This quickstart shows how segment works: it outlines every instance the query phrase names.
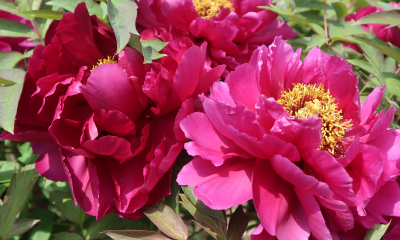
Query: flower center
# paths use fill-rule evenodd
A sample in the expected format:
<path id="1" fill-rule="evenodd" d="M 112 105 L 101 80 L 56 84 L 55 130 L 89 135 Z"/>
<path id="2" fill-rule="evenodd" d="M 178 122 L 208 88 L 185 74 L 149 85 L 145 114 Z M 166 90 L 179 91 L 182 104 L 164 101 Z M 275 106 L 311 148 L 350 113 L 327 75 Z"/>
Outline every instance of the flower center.
<path id="1" fill-rule="evenodd" d="M 293 90 L 283 91 L 281 97 L 278 101 L 279 104 L 283 105 L 283 108 L 288 111 L 292 117 L 303 118 L 307 118 L 311 116 L 319 117 L 322 121 L 322 141 L 319 149 L 328 151 L 335 156 L 343 154 L 342 146 L 338 144 L 343 140 L 346 128 L 352 127 L 351 120 L 343 123 L 342 110 L 337 110 L 337 104 L 333 102 L 336 100 L 331 96 L 329 90 L 324 91 L 324 84 L 317 87 L 314 85 L 306 85 L 301 83 L 299 84 L 294 84 Z"/>
<path id="2" fill-rule="evenodd" d="M 222 7 L 223 8 L 228 8 L 232 11 L 234 10 L 233 7 L 232 3 L 228 0 L 193 0 L 195 9 L 201 18 L 210 19 L 218 14 Z"/>
<path id="3" fill-rule="evenodd" d="M 108 55 L 107 59 L 98 59 L 98 60 L 97 64 L 92 67 L 91 71 L 93 71 L 97 66 L 108 63 L 114 63 L 114 64 L 118 63 L 116 59 L 115 61 L 115 57 L 117 57 L 115 55 L 111 57 L 109 56 Z"/>

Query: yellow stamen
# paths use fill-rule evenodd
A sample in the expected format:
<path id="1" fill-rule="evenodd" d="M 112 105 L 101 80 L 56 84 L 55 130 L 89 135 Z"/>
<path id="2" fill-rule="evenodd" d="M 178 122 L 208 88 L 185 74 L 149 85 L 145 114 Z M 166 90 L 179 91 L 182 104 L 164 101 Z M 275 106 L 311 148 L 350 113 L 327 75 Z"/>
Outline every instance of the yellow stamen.
<path id="1" fill-rule="evenodd" d="M 306 85 L 301 83 L 299 84 L 294 84 L 293 90 L 283 91 L 281 97 L 278 101 L 279 104 L 283 105 L 284 109 L 287 110 L 292 117 L 305 118 L 312 116 L 318 117 L 322 119 L 322 141 L 319 149 L 329 151 L 333 156 L 341 155 L 341 145 L 339 144 L 343 139 L 346 129 L 352 126 L 351 120 L 343 123 L 342 110 L 337 110 L 338 105 L 337 104 L 330 94 L 329 90 L 324 91 L 324 84 L 317 87 L 314 85 Z"/>
<path id="2" fill-rule="evenodd" d="M 232 3 L 228 0 L 193 0 L 195 9 L 201 18 L 210 19 L 214 16 L 218 15 L 219 11 L 223 8 L 228 8 L 232 11 L 234 10 L 233 7 Z"/>
<path id="3" fill-rule="evenodd" d="M 115 61 L 115 57 L 117 57 L 115 55 L 111 57 L 109 56 L 108 55 L 107 59 L 98 59 L 98 61 L 96 65 L 92 67 L 91 71 L 93 71 L 97 66 L 108 63 L 112 63 L 114 64 L 118 63 L 116 59 Z"/>

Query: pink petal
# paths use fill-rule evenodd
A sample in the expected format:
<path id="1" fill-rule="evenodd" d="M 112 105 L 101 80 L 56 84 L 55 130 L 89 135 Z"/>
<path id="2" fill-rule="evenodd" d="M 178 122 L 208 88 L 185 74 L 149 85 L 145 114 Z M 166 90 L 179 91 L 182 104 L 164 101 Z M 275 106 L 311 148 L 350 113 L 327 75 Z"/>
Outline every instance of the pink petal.
<path id="1" fill-rule="evenodd" d="M 252 184 L 253 182 L 253 194 L 254 204 L 262 225 L 267 232 L 272 235 L 276 235 L 280 239 L 293 239 L 298 240 L 309 239 L 310 231 L 304 211 L 294 192 L 293 186 L 288 183 L 278 176 L 273 170 L 268 160 L 263 159 L 259 159 L 255 162 Z"/>
<path id="2" fill-rule="evenodd" d="M 49 143 L 45 144 L 31 143 L 33 149 L 35 154 L 42 154 L 37 160 L 35 164 L 35 167 L 39 174 L 50 180 L 55 181 L 59 181 L 63 182 L 68 181 L 67 177 L 64 171 L 64 168 L 62 162 L 62 158 L 60 150 L 58 144 Z M 38 152 L 38 148 L 44 148 L 38 145 L 47 145 L 45 151 Z"/>
<path id="3" fill-rule="evenodd" d="M 271 164 L 276 173 L 283 179 L 288 182 L 294 185 L 298 189 L 302 191 L 306 191 L 312 194 L 319 196 L 325 197 L 332 196 L 333 192 L 329 188 L 329 187 L 326 183 L 318 181 L 317 179 L 311 176 L 307 175 L 297 166 L 289 160 L 279 155 L 277 155 L 270 158 Z"/>
<path id="4" fill-rule="evenodd" d="M 194 192 L 196 196 L 208 206 L 213 209 L 221 210 L 245 203 L 252 198 L 251 185 L 251 180 L 254 161 L 249 159 L 233 158 L 226 160 L 223 165 L 217 167 L 213 165 L 211 161 L 196 157 L 190 163 L 185 166 L 178 175 L 177 182 L 181 185 L 188 185 L 194 187 Z M 225 197 L 229 195 L 229 198 Z"/>
<path id="5" fill-rule="evenodd" d="M 395 107 L 391 107 L 383 116 L 382 118 L 377 121 L 373 127 L 369 136 L 368 137 L 367 142 L 370 141 L 376 137 L 384 131 L 388 129 L 393 119 L 395 111 L 396 110 Z"/>
<path id="6" fill-rule="evenodd" d="M 236 104 L 234 100 L 232 98 L 230 94 L 230 92 L 228 84 L 225 82 L 217 81 L 219 82 L 215 82 L 210 90 L 210 93 L 209 98 L 215 101 L 216 102 L 222 102 L 228 105 L 233 107 L 237 105 Z"/>
<path id="7" fill-rule="evenodd" d="M 360 112 L 360 117 L 361 121 L 360 123 L 361 125 L 365 123 L 375 111 L 379 105 L 381 103 L 384 89 L 384 87 L 376 87 L 368 96 L 364 103 Z"/>
<path id="8" fill-rule="evenodd" d="M 389 181 L 384 185 L 380 189 L 374 196 L 368 204 L 365 209 L 376 218 L 382 219 L 382 216 L 391 216 L 400 217 L 400 189 L 398 183 L 395 181 Z"/>
<path id="9" fill-rule="evenodd" d="M 270 130 L 274 125 L 276 121 L 282 118 L 288 118 L 290 117 L 289 113 L 285 110 L 284 110 L 282 105 L 281 105 L 273 98 L 267 98 L 263 95 L 259 95 L 258 101 L 256 105 L 257 113 L 257 121 L 264 130 L 269 134 Z"/>
<path id="10" fill-rule="evenodd" d="M 271 236 L 262 226 L 261 224 L 259 225 L 258 225 L 256 229 L 251 233 L 251 240 L 275 240 L 276 238 L 275 236 Z"/>
<path id="11" fill-rule="evenodd" d="M 303 190 L 296 186 L 295 189 L 296 194 L 305 212 L 308 224 L 311 230 L 313 236 L 317 239 L 325 240 L 326 239 L 333 239 L 329 230 L 326 225 L 324 218 L 321 212 L 320 207 L 318 203 L 313 195 Z"/>

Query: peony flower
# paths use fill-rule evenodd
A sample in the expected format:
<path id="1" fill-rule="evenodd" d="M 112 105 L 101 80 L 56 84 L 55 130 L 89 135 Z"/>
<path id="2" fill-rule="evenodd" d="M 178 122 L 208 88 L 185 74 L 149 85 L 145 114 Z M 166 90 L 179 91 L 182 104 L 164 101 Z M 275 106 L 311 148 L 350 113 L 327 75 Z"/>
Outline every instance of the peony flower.
<path id="1" fill-rule="evenodd" d="M 179 128 L 179 121 L 193 111 L 193 97 L 208 91 L 213 82 L 218 80 L 224 69 L 223 65 L 213 69 L 205 63 L 206 45 L 192 47 L 179 57 L 166 56 L 150 64 L 144 64 L 143 56 L 137 51 L 128 47 L 115 56 L 116 44 L 113 32 L 95 16 L 90 17 L 84 3 L 79 3 L 74 12 L 65 14 L 56 29 L 56 34 L 49 45 L 45 47 L 39 45 L 35 50 L 29 66 L 17 112 L 14 134 L 3 133 L 1 138 L 19 141 L 31 141 L 35 153 L 42 155 L 36 162 L 36 170 L 48 179 L 55 181 L 69 181 L 75 202 L 80 205 L 85 212 L 99 219 L 112 211 L 122 217 L 133 220 L 142 216 L 141 207 L 154 205 L 170 193 L 170 184 L 173 165 L 186 139 Z"/>
<path id="2" fill-rule="evenodd" d="M 400 47 L 400 29 L 397 27 L 386 28 L 390 25 L 378 24 L 362 24 L 361 27 L 367 32 L 369 32 L 371 27 L 376 36 L 380 39 L 385 42 L 389 42 L 395 46 Z M 350 21 L 352 20 L 357 21 L 365 16 L 376 12 L 380 12 L 384 10 L 373 6 L 366 6 L 368 7 L 359 8 L 356 13 L 353 13 L 346 16 L 345 21 Z M 349 47 L 359 52 L 362 52 L 358 45 L 345 42 L 345 46 Z M 398 9 L 400 6 L 398 3 L 392 2 L 389 4 L 393 7 Z"/>
<path id="3" fill-rule="evenodd" d="M 216 1 L 204 0 L 145 0 L 141 1 L 136 1 L 139 7 L 138 12 L 137 22 L 139 26 L 146 29 L 151 28 L 164 28 L 170 31 L 174 28 L 182 34 L 187 36 L 199 45 L 206 41 L 209 43 L 208 51 L 214 66 L 221 64 L 226 64 L 228 72 L 235 69 L 238 65 L 247 62 L 256 48 L 262 44 L 271 44 L 275 36 L 281 35 L 285 39 L 289 39 L 298 35 L 286 24 L 277 20 L 278 14 L 257 7 L 271 5 L 271 0 L 220 0 Z"/>
<path id="4" fill-rule="evenodd" d="M 0 52 L 4 52 L 15 51 L 22 53 L 23 53 L 29 50 L 35 46 L 36 46 L 36 44 L 28 41 L 28 38 L 24 37 L 8 37 L 0 36 Z M 7 20 L 19 22 L 28 26 L 33 29 L 32 23 L 28 20 L 8 12 L 0 10 L 0 19 L 5 19 Z M 23 61 L 18 65 L 24 66 Z"/>
<path id="5" fill-rule="evenodd" d="M 212 209 L 226 209 L 253 199 L 262 228 L 269 234 L 281 240 L 306 239 L 312 237 L 319 240 L 332 239 L 346 239 L 343 234 L 361 225 L 368 228 L 375 223 L 386 223 L 384 216 L 399 216 L 400 190 L 395 180 L 399 173 L 400 152 L 396 147 L 400 140 L 400 130 L 388 130 L 395 109 L 391 108 L 386 112 L 374 113 L 381 100 L 383 87 L 375 89 L 362 106 L 359 95 L 358 80 L 347 62 L 336 56 L 330 56 L 315 48 L 310 51 L 302 63 L 300 59 L 301 49 L 295 51 L 278 36 L 272 45 L 259 47 L 254 53 L 249 63 L 241 65 L 228 75 L 225 82 L 215 82 L 208 95 L 201 95 L 202 109 L 190 115 L 181 121 L 180 125 L 186 137 L 193 140 L 185 144 L 185 150 L 195 158 L 181 170 L 177 180 L 179 184 L 194 187 L 194 194 Z M 254 235 L 262 234 L 261 226 Z"/>

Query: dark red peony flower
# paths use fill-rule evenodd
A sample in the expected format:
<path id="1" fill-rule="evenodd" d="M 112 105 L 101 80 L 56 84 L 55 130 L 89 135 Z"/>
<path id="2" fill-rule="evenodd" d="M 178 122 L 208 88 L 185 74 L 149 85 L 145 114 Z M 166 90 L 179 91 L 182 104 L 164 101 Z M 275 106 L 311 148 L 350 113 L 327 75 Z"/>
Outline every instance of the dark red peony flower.
<path id="1" fill-rule="evenodd" d="M 15 136 L 4 132 L 2 139 L 31 142 L 35 153 L 43 154 L 35 164 L 39 173 L 54 181 L 69 181 L 76 202 L 89 214 L 95 216 L 99 219 L 106 214 L 112 212 L 129 219 L 136 219 L 142 215 L 140 208 L 144 206 L 152 206 L 170 193 L 170 186 L 172 167 L 186 140 L 178 125 L 181 120 L 193 111 L 193 99 L 199 94 L 208 91 L 213 82 L 217 81 L 224 70 L 223 66 L 212 69 L 205 63 L 206 45 L 190 47 L 178 57 L 173 55 L 164 57 L 151 64 L 143 64 L 144 60 L 141 54 L 134 49 L 128 47 L 115 56 L 116 46 L 113 31 L 106 26 L 95 16 L 90 17 L 83 2 L 76 7 L 75 13 L 66 13 L 56 29 L 56 33 L 49 46 L 37 46 L 30 62 L 17 112 L 15 127 Z M 172 38 L 171 45 L 175 45 Z"/>
<path id="2" fill-rule="evenodd" d="M 238 65 L 247 62 L 256 48 L 262 44 L 271 44 L 276 36 L 281 35 L 285 39 L 289 39 L 298 35 L 286 24 L 277 20 L 278 14 L 265 10 L 259 9 L 258 6 L 266 6 L 271 4 L 271 0 L 219 0 L 215 1 L 207 0 L 144 0 L 142 1 L 137 1 L 139 8 L 137 22 L 139 26 L 146 28 L 164 28 L 170 31 L 174 28 L 179 30 L 182 34 L 187 36 L 199 45 L 205 41 L 209 43 L 208 51 L 214 66 L 221 64 L 226 64 L 228 72 L 235 69 Z"/>

